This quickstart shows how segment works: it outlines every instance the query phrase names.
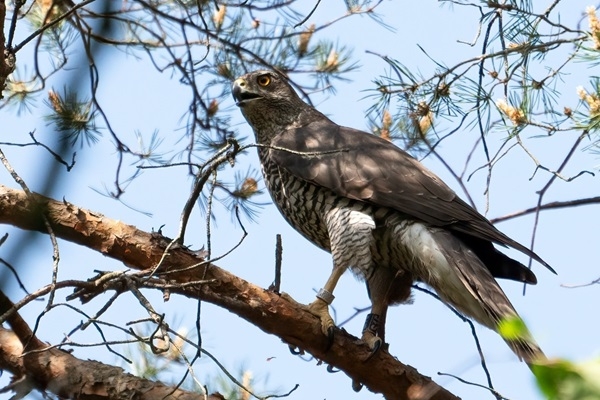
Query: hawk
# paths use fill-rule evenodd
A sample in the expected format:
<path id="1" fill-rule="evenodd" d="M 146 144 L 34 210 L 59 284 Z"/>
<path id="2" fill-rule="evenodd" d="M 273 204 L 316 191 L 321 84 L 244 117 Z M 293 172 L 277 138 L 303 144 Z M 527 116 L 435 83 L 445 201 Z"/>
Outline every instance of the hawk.
<path id="1" fill-rule="evenodd" d="M 384 342 L 386 313 L 389 305 L 408 301 L 413 282 L 422 282 L 434 289 L 442 300 L 490 329 L 498 331 L 501 321 L 520 318 L 495 279 L 499 277 L 535 285 L 537 279 L 531 270 L 496 249 L 494 244 L 519 250 L 553 271 L 551 267 L 535 253 L 499 231 L 483 216 L 461 199 L 438 177 L 410 155 L 390 142 L 369 133 L 338 125 L 301 99 L 283 76 L 273 71 L 256 71 L 237 78 L 232 85 L 232 94 L 243 115 L 255 133 L 265 183 L 277 207 L 286 220 L 309 241 L 332 254 L 333 264 L 332 273 L 308 309 L 320 319 L 323 333 L 332 339 L 334 323 L 328 309 L 334 298 L 333 293 L 339 278 L 348 269 L 365 281 L 372 306 L 361 337 L 375 353 Z M 516 355 L 529 364 L 544 357 L 540 348 L 526 330 L 524 334 L 505 340 Z"/>

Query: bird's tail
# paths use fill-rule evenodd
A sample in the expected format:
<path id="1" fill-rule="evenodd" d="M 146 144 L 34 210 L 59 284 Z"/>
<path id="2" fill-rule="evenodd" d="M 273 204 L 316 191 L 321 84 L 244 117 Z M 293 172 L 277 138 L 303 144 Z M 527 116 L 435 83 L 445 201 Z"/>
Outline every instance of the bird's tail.
<path id="1" fill-rule="evenodd" d="M 483 325 L 498 332 L 517 356 L 531 366 L 546 359 L 545 355 L 532 337 L 524 323 L 490 272 L 476 254 L 459 239 L 446 230 L 427 227 L 420 224 L 413 224 L 404 236 L 415 236 L 403 242 L 413 247 L 414 254 L 420 255 L 422 262 L 413 273 L 417 277 L 434 288 L 440 297 L 466 315 L 471 317 Z"/>
<path id="2" fill-rule="evenodd" d="M 530 365 L 542 363 L 546 360 L 546 356 L 540 347 L 535 341 L 521 320 L 519 318 L 517 324 L 522 324 L 522 330 L 515 336 L 511 337 L 505 333 L 501 327 L 504 323 L 504 320 L 500 324 L 500 328 L 498 329 L 504 340 L 519 359 L 526 362 L 531 367 Z"/>

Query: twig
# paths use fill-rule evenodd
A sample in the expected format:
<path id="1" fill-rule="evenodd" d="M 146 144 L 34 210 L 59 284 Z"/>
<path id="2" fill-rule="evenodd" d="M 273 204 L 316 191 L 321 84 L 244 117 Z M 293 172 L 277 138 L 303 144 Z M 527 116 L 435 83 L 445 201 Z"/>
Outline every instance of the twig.
<path id="1" fill-rule="evenodd" d="M 493 390 L 493 384 L 491 379 L 491 375 L 488 369 L 478 337 L 473 322 L 468 318 L 463 315 L 457 310 L 453 307 L 446 303 L 435 293 L 425 288 L 421 287 L 417 285 L 412 285 L 413 288 L 422 292 L 428 294 L 433 297 L 439 301 L 447 307 L 458 317 L 464 322 L 469 324 L 473 337 L 475 341 L 476 347 L 479 354 L 481 366 L 486 376 L 488 383 L 488 389 Z"/>
<path id="2" fill-rule="evenodd" d="M 438 371 L 438 375 L 443 376 L 448 376 L 452 377 L 465 384 L 474 386 L 479 387 L 485 389 L 489 391 L 499 400 L 509 400 L 509 399 L 501 395 L 501 394 L 491 387 L 487 387 L 483 385 L 468 381 L 455 375 L 447 373 L 439 372 Z"/>
<path id="3" fill-rule="evenodd" d="M 24 284 L 21 280 L 18 273 L 14 267 L 4 259 L 0 258 L 0 264 L 4 264 L 11 272 L 15 278 L 19 287 L 26 293 L 29 294 L 29 291 L 25 288 Z M 5 238 L 9 235 L 7 234 L 2 238 Z"/>
<path id="4" fill-rule="evenodd" d="M 56 236 L 46 214 L 42 214 L 41 216 L 52 245 L 53 252 L 52 259 L 52 270 L 51 287 L 47 304 L 45 310 L 38 315 L 33 331 L 33 335 L 35 335 L 41 319 L 50 308 L 54 301 L 54 299 L 58 274 L 58 267 L 60 259 L 60 255 Z M 18 175 L 9 162 L 2 150 L 0 148 L 0 160 L 12 177 L 21 187 L 33 204 L 36 204 L 35 198 L 23 179 Z"/>
<path id="5" fill-rule="evenodd" d="M 562 178 L 560 174 L 568 162 L 583 139 L 589 134 L 585 130 L 576 140 L 557 170 L 552 175 L 546 184 L 538 193 L 538 201 L 536 207 L 535 216 L 531 239 L 530 246 L 530 250 L 534 250 L 535 241 L 539 220 L 541 203 L 546 192 L 551 186 L 558 176 Z M 532 258 L 529 258 L 528 268 L 531 268 Z M 526 291 L 526 283 L 523 286 L 523 295 Z M 582 174 L 582 171 L 578 175 L 566 181 L 574 179 Z M 517 140 L 521 143 L 519 135 L 517 135 Z M 526 152 L 528 151 L 523 147 Z"/>
<path id="6" fill-rule="evenodd" d="M 233 383 L 239 387 L 244 390 L 252 396 L 258 399 L 279 398 L 288 396 L 300 386 L 296 384 L 289 392 L 283 395 L 269 395 L 264 397 L 258 396 L 251 391 L 247 388 L 228 371 L 218 360 L 218 359 L 209 352 L 201 348 L 195 343 L 186 337 L 168 327 L 169 332 L 176 336 L 193 347 L 197 348 L 199 352 L 209 357 L 221 370 Z"/>
<path id="7" fill-rule="evenodd" d="M 276 293 L 280 293 L 281 279 L 282 257 L 283 252 L 281 234 L 276 234 L 276 240 L 275 263 L 275 276 L 273 284 L 268 288 Z"/>
<path id="8" fill-rule="evenodd" d="M 299 22 L 295 25 L 294 24 L 294 29 L 305 23 L 311 17 L 318 7 L 321 2 L 321 0 L 317 0 L 317 1 L 314 7 L 313 8 L 304 19 Z"/>
<path id="9" fill-rule="evenodd" d="M 499 217 L 491 219 L 490 220 L 493 224 L 509 220 L 515 218 L 530 214 L 538 211 L 556 209 L 573 207 L 585 205 L 596 204 L 600 204 L 600 196 L 593 197 L 581 199 L 563 201 L 556 201 L 525 209 L 526 210 L 519 211 L 512 213 Z"/>
<path id="10" fill-rule="evenodd" d="M 193 190 L 188 199 L 181 214 L 179 231 L 177 236 L 174 240 L 176 243 L 183 244 L 185 232 L 191 212 L 199 197 L 204 185 L 212 174 L 221 164 L 227 161 L 231 162 L 240 151 L 240 145 L 233 139 L 228 139 L 226 145 L 221 149 L 209 160 L 204 165 L 205 170 L 200 170 L 197 175 Z"/>
<path id="11" fill-rule="evenodd" d="M 574 285 L 563 284 L 559 285 L 562 287 L 571 289 L 575 288 L 579 288 L 591 286 L 596 284 L 600 284 L 600 278 L 598 278 L 586 284 L 572 284 Z"/>
<path id="12" fill-rule="evenodd" d="M 32 33 L 26 38 L 21 42 L 13 48 L 13 52 L 15 53 L 22 49 L 25 45 L 49 28 L 57 24 L 61 21 L 73 14 L 75 11 L 95 1 L 96 0 L 85 0 L 75 5 L 69 10 L 65 13 L 59 16 L 53 20 L 47 23 Z M 18 13 L 18 8 L 13 14 L 15 17 Z M 25 4 L 24 0 L 21 4 Z M 20 1 L 16 3 L 21 3 Z"/>
<path id="13" fill-rule="evenodd" d="M 84 316 L 88 320 L 84 323 L 83 321 L 77 326 L 67 333 L 65 337 L 61 343 L 67 343 L 71 341 L 70 337 L 78 330 L 83 330 L 91 324 L 95 327 L 103 342 L 106 343 L 106 347 L 109 352 L 124 360 L 127 364 L 133 364 L 132 361 L 111 347 L 101 327 L 100 328 L 101 321 L 98 321 L 96 316 L 90 317 L 83 311 L 76 307 L 75 307 L 68 303 L 55 303 L 52 308 L 56 308 L 61 306 L 66 307 Z M 122 293 L 115 293 L 111 299 L 101 308 L 105 310 L 113 303 L 117 296 Z M 97 317 L 100 313 L 96 313 Z"/>

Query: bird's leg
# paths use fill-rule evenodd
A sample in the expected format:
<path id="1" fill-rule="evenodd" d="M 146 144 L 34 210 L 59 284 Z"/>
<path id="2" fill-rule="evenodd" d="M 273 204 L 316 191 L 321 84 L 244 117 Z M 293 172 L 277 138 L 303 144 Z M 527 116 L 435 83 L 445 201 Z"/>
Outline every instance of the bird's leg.
<path id="1" fill-rule="evenodd" d="M 395 272 L 392 269 L 377 265 L 367 280 L 367 287 L 370 299 L 372 304 L 371 311 L 367 316 L 363 329 L 362 336 L 362 340 L 368 344 L 372 351 L 371 356 L 377 352 L 384 343 L 385 335 L 385 323 L 388 305 L 388 295 L 394 281 Z"/>
<path id="2" fill-rule="evenodd" d="M 372 351 L 372 355 L 374 355 L 384 343 L 385 337 L 385 323 L 387 312 L 387 305 L 383 304 L 378 304 L 377 306 L 373 306 L 371 312 L 366 317 L 362 333 L 362 340 L 368 344 Z"/>
<path id="3" fill-rule="evenodd" d="M 410 301 L 411 286 L 413 282 L 413 276 L 404 270 L 382 266 L 377 266 L 367 281 L 367 287 L 372 306 L 371 313 L 367 316 L 363 330 L 362 338 L 371 348 L 374 354 L 382 345 L 388 347 L 385 343 L 385 326 L 388 307 L 391 305 L 403 303 Z"/>
<path id="4" fill-rule="evenodd" d="M 383 302 L 373 302 L 371 312 L 367 315 L 363 329 L 362 336 L 362 340 L 370 346 L 371 352 L 369 356 L 364 360 L 365 362 L 369 360 L 378 352 L 381 347 L 385 345 L 384 339 L 385 335 L 385 322 L 388 308 L 387 303 Z M 358 392 L 362 389 L 363 385 L 360 381 L 352 379 L 352 387 L 355 392 Z"/>
<path id="5" fill-rule="evenodd" d="M 385 343 L 385 323 L 388 306 L 388 293 L 394 279 L 394 272 L 388 268 L 379 266 L 375 266 L 370 276 L 366 279 L 368 293 L 372 304 L 371 311 L 366 318 L 362 333 L 362 339 L 371 349 L 371 353 L 364 361 L 371 359 Z M 362 389 L 362 383 L 356 380 L 352 380 L 352 389 L 357 392 Z"/>
<path id="6" fill-rule="evenodd" d="M 327 335 L 330 342 L 329 347 L 332 343 L 333 339 L 333 330 L 335 325 L 329 312 L 328 307 L 334 299 L 333 292 L 340 278 L 344 272 L 345 268 L 334 265 L 333 271 L 322 289 L 317 293 L 315 301 L 308 305 L 308 308 L 311 313 L 319 318 L 321 322 L 321 329 L 324 334 Z"/>
<path id="7" fill-rule="evenodd" d="M 327 335 L 331 345 L 333 341 L 333 330 L 335 326 L 327 308 L 334 299 L 333 292 L 339 279 L 346 269 L 351 266 L 357 271 L 367 271 L 372 264 L 371 247 L 373 240 L 372 230 L 376 227 L 372 215 L 344 206 L 331 208 L 325 217 L 333 261 L 333 269 L 331 274 L 324 286 L 317 295 L 317 299 L 309 305 L 309 310 L 320 318 L 323 333 Z"/>

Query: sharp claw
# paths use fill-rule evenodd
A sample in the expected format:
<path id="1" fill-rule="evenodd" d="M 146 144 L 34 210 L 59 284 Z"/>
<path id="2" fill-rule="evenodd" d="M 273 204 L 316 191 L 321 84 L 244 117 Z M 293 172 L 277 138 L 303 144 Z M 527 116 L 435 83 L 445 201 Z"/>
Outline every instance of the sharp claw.
<path id="1" fill-rule="evenodd" d="M 296 346 L 290 345 L 288 347 L 291 354 L 296 355 L 304 355 L 304 351 Z"/>
<path id="2" fill-rule="evenodd" d="M 365 362 L 369 361 L 380 349 L 382 346 L 382 340 L 378 338 L 379 339 L 373 342 L 372 345 L 371 351 L 369 355 L 364 361 Z"/>
<path id="3" fill-rule="evenodd" d="M 334 340 L 334 328 L 333 326 L 329 326 L 327 330 L 327 340 L 326 353 L 332 347 Z"/>
<path id="4" fill-rule="evenodd" d="M 382 332 L 380 322 L 381 324 L 381 319 L 379 314 L 372 313 L 367 316 L 363 330 L 362 340 L 368 345 L 371 349 L 370 355 L 363 361 L 366 362 L 372 358 L 381 348 L 387 348 L 387 344 L 383 342 L 383 338 L 377 335 Z"/>
<path id="5" fill-rule="evenodd" d="M 358 381 L 354 380 L 352 382 L 352 388 L 355 392 L 359 392 L 362 389 L 363 385 L 363 384 Z"/>
<path id="6" fill-rule="evenodd" d="M 328 365 L 327 368 L 327 372 L 332 373 L 337 373 L 341 370 L 337 369 L 333 369 L 335 368 L 331 365 Z"/>
<path id="7" fill-rule="evenodd" d="M 321 330 L 327 338 L 327 342 L 326 346 L 325 351 L 329 350 L 333 344 L 334 338 L 334 331 L 335 325 L 329 313 L 328 308 L 328 304 L 318 297 L 314 302 L 308 305 L 308 309 L 311 313 L 319 318 L 321 325 Z"/>

